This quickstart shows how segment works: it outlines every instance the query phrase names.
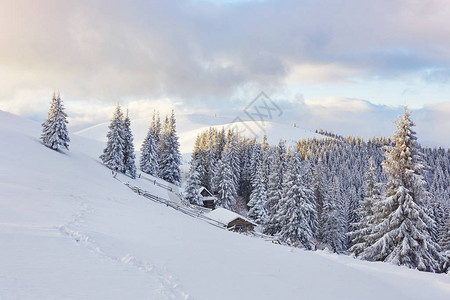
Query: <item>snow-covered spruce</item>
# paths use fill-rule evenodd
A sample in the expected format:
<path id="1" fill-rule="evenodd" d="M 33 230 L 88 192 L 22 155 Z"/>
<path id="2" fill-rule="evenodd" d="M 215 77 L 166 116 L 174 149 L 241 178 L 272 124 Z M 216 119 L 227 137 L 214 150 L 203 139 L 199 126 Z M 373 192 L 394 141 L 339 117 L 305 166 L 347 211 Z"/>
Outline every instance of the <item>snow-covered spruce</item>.
<path id="1" fill-rule="evenodd" d="M 125 116 L 124 123 L 124 167 L 123 172 L 128 174 L 133 178 L 137 177 L 136 176 L 135 156 L 134 152 L 133 137 L 131 130 L 131 123 L 127 110 L 126 118 Z"/>
<path id="2" fill-rule="evenodd" d="M 120 105 L 117 105 L 114 113 L 113 117 L 109 126 L 109 130 L 107 134 L 107 144 L 100 158 L 105 165 L 111 169 L 117 171 L 124 171 L 124 149 L 125 145 L 124 136 L 124 127 L 123 114 L 121 111 Z"/>
<path id="3" fill-rule="evenodd" d="M 180 169 L 181 161 L 181 155 L 179 151 L 179 146 L 178 137 L 176 133 L 176 123 L 174 114 L 173 109 L 170 118 L 166 116 L 163 126 L 161 137 L 158 148 L 159 152 L 159 159 L 158 163 L 159 167 L 159 177 L 171 183 L 178 185 L 181 183 L 181 173 Z"/>
<path id="4" fill-rule="evenodd" d="M 323 169 L 323 164 L 321 158 L 319 158 L 314 168 L 311 181 L 310 181 L 316 202 L 316 208 L 318 220 L 319 220 L 317 236 L 318 239 L 322 239 L 323 233 L 324 232 L 323 227 L 323 209 L 325 200 L 327 197 L 327 189 L 325 177 L 325 173 Z"/>
<path id="5" fill-rule="evenodd" d="M 449 252 L 449 256 L 450 254 L 450 215 L 448 215 L 447 217 L 446 215 L 446 220 L 444 224 L 444 226 L 441 232 L 439 240 L 440 245 L 444 253 L 445 252 Z"/>
<path id="6" fill-rule="evenodd" d="M 153 113 L 152 120 L 151 128 L 154 135 L 155 143 L 157 145 L 159 144 L 161 137 L 162 127 L 159 112 L 154 111 Z"/>
<path id="7" fill-rule="evenodd" d="M 359 207 L 355 210 L 358 217 L 358 221 L 353 224 L 355 230 L 347 234 L 351 239 L 353 244 L 349 250 L 357 256 L 365 250 L 368 246 L 366 239 L 369 234 L 373 224 L 373 207 L 375 199 L 378 195 L 376 187 L 375 168 L 372 157 L 371 156 L 369 163 L 369 169 L 366 175 L 366 194 L 364 198 L 360 202 Z"/>
<path id="8" fill-rule="evenodd" d="M 140 166 L 140 170 L 145 173 L 149 174 L 153 176 L 157 176 L 159 168 L 158 163 L 158 155 L 157 142 L 154 131 L 154 127 L 152 125 L 148 131 L 147 135 L 144 140 L 141 149 Z"/>
<path id="9" fill-rule="evenodd" d="M 337 253 L 342 253 L 346 251 L 347 247 L 346 226 L 346 222 L 344 210 L 344 205 L 340 187 L 340 182 L 338 178 L 334 176 L 332 183 L 332 189 L 324 200 L 322 218 L 322 228 L 323 232 L 321 241 L 324 246 Z"/>
<path id="10" fill-rule="evenodd" d="M 280 225 L 277 220 L 276 216 L 279 206 L 278 206 L 282 196 L 283 179 L 287 168 L 286 150 L 285 141 L 281 139 L 274 152 L 273 162 L 271 166 L 270 171 L 268 178 L 267 189 L 267 200 L 265 204 L 265 208 L 268 215 L 265 223 L 263 227 L 263 232 L 270 235 L 274 235 L 280 231 Z"/>
<path id="11" fill-rule="evenodd" d="M 367 260 L 376 261 L 383 261 L 418 269 L 423 271 L 438 272 L 443 270 L 444 258 L 439 252 L 439 246 L 431 238 L 429 225 L 433 222 L 426 213 L 423 196 L 427 194 L 424 179 L 420 172 L 424 167 L 424 163 L 418 153 L 419 149 L 413 129 L 414 124 L 410 119 L 410 112 L 405 108 L 404 113 L 397 122 L 397 130 L 393 135 L 392 140 L 396 145 L 386 147 L 385 158 L 383 169 L 388 180 L 381 199 L 374 204 L 374 225 L 367 239 L 369 246 L 361 253 L 360 257 Z"/>
<path id="12" fill-rule="evenodd" d="M 276 219 L 281 228 L 277 235 L 281 241 L 293 246 L 302 247 L 310 250 L 315 248 L 315 231 L 317 227 L 317 213 L 315 209 L 315 203 L 314 196 L 311 190 L 305 186 L 302 177 L 302 169 L 299 154 L 295 152 L 290 155 L 289 167 L 284 179 L 283 186 L 283 196 L 280 202 L 276 215 Z"/>
<path id="13" fill-rule="evenodd" d="M 67 124 L 67 115 L 64 111 L 64 108 L 59 93 L 56 95 L 54 92 L 51 104 L 48 114 L 47 118 L 42 125 L 43 131 L 41 137 L 43 144 L 48 147 L 54 150 L 58 150 L 59 148 L 63 147 L 68 150 L 70 140 L 68 135 Z"/>
<path id="14" fill-rule="evenodd" d="M 186 183 L 186 186 L 184 194 L 184 199 L 191 204 L 200 205 L 202 204 L 200 200 L 200 197 L 199 192 L 201 187 L 200 176 L 199 172 L 197 171 L 198 165 L 195 160 L 192 160 L 191 163 L 188 176 Z"/>
<path id="15" fill-rule="evenodd" d="M 450 269 L 450 215 L 446 215 L 446 220 L 440 234 L 439 239 L 439 243 L 441 247 L 444 258 L 446 258 L 446 262 L 443 269 L 444 272 L 448 272 Z"/>
<path id="16" fill-rule="evenodd" d="M 240 178 L 240 159 L 238 145 L 238 136 L 237 132 L 233 130 L 229 130 L 226 139 L 230 146 L 230 165 L 232 172 L 233 180 L 236 188 L 239 184 Z"/>
<path id="17" fill-rule="evenodd" d="M 217 206 L 219 206 L 231 210 L 233 205 L 235 204 L 236 190 L 235 182 L 234 182 L 232 169 L 231 166 L 231 159 L 232 146 L 229 142 L 227 144 L 222 152 L 222 158 L 218 161 L 214 179 L 214 185 L 217 189 L 218 198 L 217 201 Z"/>
<path id="18" fill-rule="evenodd" d="M 248 213 L 248 217 L 252 218 L 254 220 L 259 224 L 264 224 L 267 217 L 267 213 L 265 208 L 265 204 L 267 200 L 266 183 L 266 177 L 264 173 L 265 166 L 267 161 L 261 161 L 254 179 L 253 186 L 253 190 L 250 196 L 250 200 L 248 204 L 247 204 L 250 209 Z"/>

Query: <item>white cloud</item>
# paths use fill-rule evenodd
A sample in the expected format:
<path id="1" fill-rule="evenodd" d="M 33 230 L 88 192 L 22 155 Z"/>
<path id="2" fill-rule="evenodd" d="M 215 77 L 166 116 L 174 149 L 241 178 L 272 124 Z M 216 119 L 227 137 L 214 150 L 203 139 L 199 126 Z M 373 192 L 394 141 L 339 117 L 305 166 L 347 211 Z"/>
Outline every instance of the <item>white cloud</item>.
<path id="1" fill-rule="evenodd" d="M 357 99 L 344 98 L 334 97 L 327 97 L 329 98 L 309 99 L 305 99 L 305 104 L 310 107 L 311 110 L 316 111 L 320 110 L 325 111 L 331 111 L 334 113 L 340 112 L 363 113 L 368 112 L 372 107 L 369 102 L 363 100 Z"/>
<path id="2" fill-rule="evenodd" d="M 335 84 L 339 84 L 352 83 L 350 78 L 358 73 L 358 70 L 354 68 L 338 63 L 314 64 L 310 64 L 306 63 L 293 66 L 290 71 L 286 78 L 286 82 L 289 84 L 302 83 L 317 83 L 330 82 Z"/>
<path id="3" fill-rule="evenodd" d="M 443 0 L 422 1 L 388 0 L 366 2 L 358 1 L 299 1 L 295 0 L 235 2 L 231 5 L 190 0 L 143 1 L 97 0 L 91 1 L 5 0 L 0 11 L 0 109 L 24 115 L 45 117 L 52 91 L 59 88 L 74 124 L 79 124 L 109 120 L 114 104 L 120 102 L 139 118 L 153 111 L 153 106 L 161 110 L 174 106 L 180 111 L 207 110 L 232 114 L 264 89 L 269 95 L 293 94 L 292 85 L 299 91 L 307 84 L 309 91 L 320 90 L 316 95 L 307 93 L 308 100 L 286 100 L 286 116 L 291 115 L 291 120 L 307 122 L 308 126 L 336 129 L 344 133 L 366 135 L 390 132 L 397 110 L 383 106 L 376 107 L 361 100 L 350 99 L 345 97 L 373 99 L 378 94 L 363 95 L 361 82 L 382 79 L 415 82 L 422 78 L 426 82 L 446 83 L 450 72 L 450 30 L 448 26 L 450 2 Z M 426 127 L 439 133 L 437 120 L 446 126 L 448 118 L 441 112 L 428 108 L 433 124 Z M 321 83 L 340 86 L 340 92 L 325 95 Z M 439 89 L 439 95 L 432 95 L 440 100 L 449 99 L 445 89 Z M 385 103 L 389 97 L 391 87 L 382 94 Z M 351 93 L 352 89 L 359 89 L 357 94 Z M 298 111 L 289 111 L 290 106 Z"/>
<path id="4" fill-rule="evenodd" d="M 282 87 L 284 83 L 351 82 L 353 78 L 364 76 L 399 76 L 406 73 L 424 77 L 424 71 L 439 65 L 441 77 L 450 67 L 450 33 L 446 25 L 450 3 L 446 1 L 429 1 L 426 5 L 413 1 L 377 1 L 371 2 L 347 1 L 345 6 L 333 1 L 323 2 L 286 0 L 280 1 L 254 1 L 230 5 L 193 1 L 101 1 L 44 1 L 19 0 L 5 2 L 0 13 L 0 57 L 3 69 L 7 68 L 9 76 L 1 76 L 4 91 L 0 97 L 0 102 L 11 101 L 7 96 L 21 89 L 59 89 L 77 99 L 113 103 L 117 98 L 132 97 L 136 99 L 151 98 L 178 97 L 187 102 L 196 102 L 206 97 L 221 100 L 229 98 L 239 89 L 251 83 Z"/>

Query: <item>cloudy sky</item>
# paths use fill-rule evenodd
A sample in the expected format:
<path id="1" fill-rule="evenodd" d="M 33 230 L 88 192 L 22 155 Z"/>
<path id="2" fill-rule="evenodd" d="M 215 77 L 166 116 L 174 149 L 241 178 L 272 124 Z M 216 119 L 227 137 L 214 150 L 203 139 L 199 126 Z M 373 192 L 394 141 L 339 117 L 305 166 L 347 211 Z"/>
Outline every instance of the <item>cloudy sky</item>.
<path id="1" fill-rule="evenodd" d="M 129 106 L 130 112 L 138 117 L 150 115 L 154 108 L 165 110 L 174 107 L 181 113 L 200 112 L 228 115 L 236 113 L 263 90 L 286 111 L 289 121 L 303 119 L 306 126 L 331 128 L 346 134 L 376 135 L 394 130 L 391 121 L 405 104 L 414 109 L 418 129 L 432 145 L 450 137 L 450 89 L 450 0 L 418 1 L 413 0 L 341 1 L 286 0 L 246 1 L 195 0 L 95 1 L 0 0 L 0 109 L 40 120 L 44 118 L 52 92 L 60 90 L 73 125 L 91 124 L 108 120 L 112 106 L 118 103 Z"/>

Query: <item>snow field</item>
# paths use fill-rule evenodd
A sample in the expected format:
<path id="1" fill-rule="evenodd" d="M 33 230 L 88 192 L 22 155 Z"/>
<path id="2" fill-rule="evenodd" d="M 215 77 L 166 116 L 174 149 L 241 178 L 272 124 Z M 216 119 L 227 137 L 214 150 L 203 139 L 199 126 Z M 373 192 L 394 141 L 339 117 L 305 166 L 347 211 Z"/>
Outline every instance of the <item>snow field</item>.
<path id="1" fill-rule="evenodd" d="M 241 235 L 223 230 L 142 197 L 112 177 L 111 172 L 98 162 L 104 144 L 74 135 L 71 136 L 70 151 L 56 152 L 44 147 L 38 140 L 41 128 L 38 124 L 6 113 L 0 112 L 0 216 L 0 299 L 253 299 L 424 299 L 442 300 L 450 298 L 450 275 L 426 273 L 382 263 L 363 262 L 344 255 L 304 251 L 270 243 L 258 238 Z M 141 187 L 159 197 L 175 201 L 177 196 L 143 178 L 134 180 L 119 174 L 119 179 Z"/>

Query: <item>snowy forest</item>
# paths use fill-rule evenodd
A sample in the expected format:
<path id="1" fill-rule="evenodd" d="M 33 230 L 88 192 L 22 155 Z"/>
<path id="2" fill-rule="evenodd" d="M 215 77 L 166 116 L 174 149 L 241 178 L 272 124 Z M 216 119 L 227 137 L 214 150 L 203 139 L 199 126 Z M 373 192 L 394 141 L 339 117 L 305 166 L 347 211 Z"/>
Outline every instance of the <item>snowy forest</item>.
<path id="1" fill-rule="evenodd" d="M 326 249 L 338 253 L 348 253 L 369 261 L 384 261 L 432 272 L 441 272 L 448 268 L 448 255 L 450 248 L 450 203 L 449 199 L 450 165 L 450 151 L 439 148 L 423 148 L 417 142 L 409 112 L 405 107 L 405 112 L 396 123 L 397 129 L 391 138 L 375 138 L 365 141 L 361 138 L 349 137 L 345 138 L 322 131 L 323 139 L 299 140 L 296 147 L 288 147 L 283 139 L 276 145 L 268 145 L 265 137 L 260 141 L 239 135 L 233 131 L 218 130 L 213 128 L 198 135 L 192 157 L 186 191 L 186 198 L 194 205 L 198 200 L 197 189 L 203 185 L 218 197 L 218 205 L 247 215 L 261 225 L 263 233 L 277 237 L 281 243 L 308 249 Z"/>
<path id="2" fill-rule="evenodd" d="M 405 108 L 404 113 L 396 122 L 397 129 L 390 138 L 373 138 L 366 141 L 362 138 L 344 137 L 322 130 L 315 131 L 323 135 L 323 139 L 298 140 L 296 147 L 289 147 L 282 138 L 277 145 L 268 145 L 266 135 L 261 141 L 239 135 L 237 131 L 211 128 L 197 136 L 185 185 L 184 199 L 192 205 L 201 205 L 199 190 L 204 186 L 216 196 L 216 205 L 249 217 L 259 224 L 262 233 L 273 236 L 281 243 L 310 250 L 327 249 L 333 252 L 347 254 L 369 261 L 382 261 L 430 272 L 445 272 L 449 269 L 450 246 L 450 151 L 439 148 L 427 148 L 421 147 L 413 130 L 414 124 L 410 118 L 411 112 Z M 143 172 L 181 186 L 181 161 L 174 111 L 161 122 L 159 114 L 155 112 L 140 151 L 139 169 Z M 121 172 L 135 179 L 137 173 L 130 117 L 117 105 L 107 133 L 107 145 L 99 159 L 114 172 Z M 42 140 L 44 145 L 55 150 L 61 147 L 68 149 L 67 117 L 59 95 L 54 95 L 48 118 L 43 124 Z"/>
<path id="3" fill-rule="evenodd" d="M 154 112 L 153 119 L 148 131 L 147 135 L 142 144 L 139 165 L 141 171 L 147 174 L 158 177 L 176 185 L 181 184 L 181 173 L 180 169 L 181 161 L 181 156 L 179 150 L 178 138 L 176 134 L 176 128 L 174 112 L 170 116 L 166 116 L 162 124 L 158 113 Z M 113 170 L 128 174 L 133 178 L 136 177 L 135 154 L 133 143 L 133 136 L 131 132 L 131 122 L 128 113 L 124 116 L 119 105 L 117 106 L 107 132 L 107 145 L 103 153 L 100 157 L 105 165 Z"/>

